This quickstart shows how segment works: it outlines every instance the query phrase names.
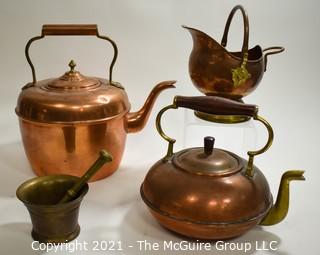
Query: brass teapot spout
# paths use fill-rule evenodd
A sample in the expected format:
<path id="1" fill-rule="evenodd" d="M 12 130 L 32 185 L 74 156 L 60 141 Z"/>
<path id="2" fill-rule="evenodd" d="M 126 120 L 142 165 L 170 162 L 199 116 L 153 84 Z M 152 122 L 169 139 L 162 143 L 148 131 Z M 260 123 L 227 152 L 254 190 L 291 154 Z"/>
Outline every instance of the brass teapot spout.
<path id="1" fill-rule="evenodd" d="M 152 214 L 161 225 L 172 231 L 195 239 L 212 240 L 222 240 L 237 237 L 244 233 L 258 224 L 267 225 L 275 224 L 281 221 L 287 214 L 289 201 L 289 181 L 294 180 L 304 180 L 303 171 L 288 171 L 282 177 L 277 200 L 274 206 L 268 182 L 260 169 L 253 164 L 254 157 L 263 153 L 270 147 L 273 139 L 273 131 L 271 125 L 264 119 L 258 115 L 258 106 L 246 104 L 220 97 L 208 96 L 192 97 L 176 96 L 171 104 L 161 109 L 156 118 L 156 128 L 162 138 L 168 142 L 167 151 L 149 170 L 141 186 L 140 193 L 143 200 Z M 174 147 L 176 139 L 168 136 L 161 123 L 162 117 L 165 111 L 182 108 L 214 115 L 231 115 L 248 116 L 263 124 L 268 130 L 268 140 L 264 147 L 258 150 L 248 152 L 249 159 L 247 160 L 229 151 L 214 147 L 214 138 L 210 136 L 204 137 L 204 146 L 188 148 L 175 152 Z"/>
<path id="2" fill-rule="evenodd" d="M 150 114 L 155 101 L 160 93 L 164 90 L 170 88 L 175 88 L 174 83 L 177 81 L 163 81 L 155 86 L 149 95 L 141 109 L 139 111 L 130 113 L 127 114 L 127 132 L 130 133 L 137 132 L 141 130 L 146 124 Z"/>
<path id="3" fill-rule="evenodd" d="M 289 187 L 290 181 L 295 180 L 305 180 L 305 179 L 304 175 L 303 177 L 304 171 L 298 170 L 292 170 L 284 173 L 282 176 L 280 183 L 277 197 L 276 202 L 269 211 L 268 213 L 263 219 L 260 223 L 260 225 L 268 226 L 270 225 L 274 225 L 282 221 L 286 216 L 288 212 L 289 206 Z"/>

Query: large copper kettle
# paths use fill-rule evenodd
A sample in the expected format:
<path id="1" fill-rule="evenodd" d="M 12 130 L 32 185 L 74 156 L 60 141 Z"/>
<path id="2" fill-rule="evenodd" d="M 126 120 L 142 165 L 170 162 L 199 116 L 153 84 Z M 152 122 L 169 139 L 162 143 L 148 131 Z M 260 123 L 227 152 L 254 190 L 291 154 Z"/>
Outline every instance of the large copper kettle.
<path id="1" fill-rule="evenodd" d="M 99 35 L 97 25 L 43 25 L 42 34 L 29 40 L 26 46 L 26 57 L 32 71 L 33 81 L 24 86 L 19 96 L 16 108 L 16 113 L 19 117 L 19 121 L 22 138 L 26 154 L 35 173 L 40 176 L 52 174 L 65 174 L 81 176 L 95 158 L 100 149 L 107 149 L 113 156 L 113 161 L 96 174 L 93 180 L 101 179 L 113 173 L 118 167 L 124 151 L 127 133 L 136 132 L 143 128 L 148 118 L 153 105 L 159 93 L 165 89 L 174 87 L 174 81 L 167 81 L 159 83 L 151 92 L 141 110 L 129 113 L 130 105 L 125 89 L 117 82 L 113 81 L 112 72 L 117 56 L 118 51 L 115 42 L 108 37 Z M 114 50 L 114 55 L 109 70 L 109 80 L 93 77 L 88 77 L 75 70 L 75 65 L 74 61 L 69 62 L 70 70 L 58 78 L 37 81 L 34 67 L 29 56 L 29 48 L 31 43 L 44 37 L 55 35 L 93 35 L 110 42 Z"/>
<path id="2" fill-rule="evenodd" d="M 189 60 L 189 73 L 192 81 L 196 88 L 206 95 L 211 95 L 224 97 L 232 99 L 240 99 L 254 90 L 258 85 L 266 69 L 268 55 L 275 54 L 284 51 L 284 47 L 270 47 L 262 50 L 259 44 L 253 48 L 249 49 L 249 22 L 247 14 L 245 10 L 241 5 L 237 5 L 232 10 L 227 20 L 222 39 L 220 44 L 208 35 L 203 32 L 196 29 L 184 26 L 191 34 L 193 39 L 193 48 Z M 233 17 L 237 9 L 241 11 L 243 17 L 244 27 L 244 37 L 241 52 L 229 52 L 226 48 L 229 29 Z"/>
<path id="3" fill-rule="evenodd" d="M 194 97 L 186 97 L 176 96 L 173 103 L 160 111 L 157 117 L 157 129 L 162 137 L 169 142 L 167 154 L 152 166 L 147 174 L 141 187 L 141 194 L 142 198 L 157 221 L 166 228 L 183 235 L 194 238 L 203 239 L 225 239 L 239 236 L 256 225 L 273 225 L 283 220 L 287 214 L 289 205 L 289 181 L 294 180 L 304 180 L 303 171 L 297 170 L 288 171 L 283 174 L 281 179 L 277 198 L 274 205 L 267 180 L 261 171 L 253 163 L 254 157 L 266 151 L 271 145 L 273 138 L 273 131 L 269 123 L 258 115 L 258 108 L 254 105 L 248 105 L 217 97 L 210 96 Z M 269 136 L 268 141 L 261 150 L 247 152 L 250 159 L 246 160 L 231 152 L 221 149 L 214 148 L 214 137 L 204 137 L 204 147 L 192 148 L 185 149 L 174 153 L 172 148 L 175 141 L 164 133 L 160 124 L 162 114 L 169 109 L 174 109 L 182 107 L 213 114 L 222 114 L 247 115 L 260 122 L 267 127 Z"/>

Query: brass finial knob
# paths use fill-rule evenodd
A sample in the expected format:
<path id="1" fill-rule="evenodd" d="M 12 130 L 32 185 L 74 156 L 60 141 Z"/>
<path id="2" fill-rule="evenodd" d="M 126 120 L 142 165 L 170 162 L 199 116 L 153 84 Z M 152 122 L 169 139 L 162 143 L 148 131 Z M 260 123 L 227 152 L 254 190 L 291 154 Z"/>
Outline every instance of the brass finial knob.
<path id="1" fill-rule="evenodd" d="M 72 60 L 69 62 L 70 72 L 74 72 L 74 70 L 76 66 L 76 64 L 74 60 Z"/>

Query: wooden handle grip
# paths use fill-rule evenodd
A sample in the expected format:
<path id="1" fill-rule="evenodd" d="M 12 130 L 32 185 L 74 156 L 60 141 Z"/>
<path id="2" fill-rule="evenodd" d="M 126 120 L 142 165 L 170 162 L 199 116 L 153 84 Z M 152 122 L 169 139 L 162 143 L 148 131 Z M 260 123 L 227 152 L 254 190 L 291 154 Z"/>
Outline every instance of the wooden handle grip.
<path id="1" fill-rule="evenodd" d="M 42 28 L 42 36 L 63 36 L 67 35 L 74 36 L 97 36 L 98 34 L 98 30 L 97 25 L 93 24 L 81 24 L 83 25 L 75 24 L 44 24 Z"/>
<path id="2" fill-rule="evenodd" d="M 259 109 L 256 105 L 240 103 L 233 100 L 223 98 L 214 96 L 202 96 L 192 97 L 176 96 L 174 101 L 177 107 L 182 107 L 209 114 L 220 115 L 242 115 L 254 117 Z"/>

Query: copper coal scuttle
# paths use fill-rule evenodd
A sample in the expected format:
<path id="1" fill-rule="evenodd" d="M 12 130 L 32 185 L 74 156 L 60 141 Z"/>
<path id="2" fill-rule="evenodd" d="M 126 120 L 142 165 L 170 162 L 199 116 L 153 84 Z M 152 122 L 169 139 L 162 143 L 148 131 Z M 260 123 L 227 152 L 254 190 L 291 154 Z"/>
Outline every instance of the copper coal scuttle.
<path id="1" fill-rule="evenodd" d="M 262 50 L 259 45 L 249 49 L 249 21 L 248 16 L 245 10 L 240 4 L 233 8 L 228 17 L 221 42 L 221 44 L 205 33 L 196 29 L 184 26 L 191 34 L 193 39 L 193 49 L 190 56 L 189 63 L 189 71 L 192 82 L 201 92 L 207 95 L 212 95 L 225 97 L 233 99 L 239 99 L 253 91 L 258 85 L 262 78 L 263 74 L 266 70 L 267 64 L 267 56 L 281 52 L 285 49 L 279 46 L 271 47 Z M 244 34 L 241 52 L 231 52 L 226 49 L 229 29 L 231 22 L 236 11 L 240 11 L 243 17 L 244 29 Z"/>
<path id="2" fill-rule="evenodd" d="M 155 100 L 162 90 L 173 87 L 174 81 L 167 81 L 160 83 L 152 90 L 143 107 L 138 112 L 129 112 L 130 106 L 125 88 L 113 80 L 112 71 L 117 58 L 118 51 L 115 42 L 108 37 L 99 35 L 96 25 L 43 25 L 42 34 L 29 40 L 26 46 L 26 57 L 32 71 L 33 81 L 24 86 L 18 99 L 16 110 L 18 116 L 22 138 L 26 154 L 35 173 L 40 176 L 51 174 L 69 174 L 77 176 L 81 176 L 95 158 L 100 149 L 106 149 L 113 157 L 113 161 L 107 165 L 93 177 L 93 180 L 101 179 L 113 173 L 119 166 L 124 150 L 127 133 L 136 132 L 143 128 L 147 120 Z M 70 70 L 58 78 L 37 81 L 34 67 L 29 56 L 29 46 L 35 41 L 46 37 L 44 36 L 81 35 L 86 36 L 91 35 L 107 41 L 113 46 L 114 55 L 109 68 L 109 79 L 84 76 L 76 70 L 74 61 L 69 62 Z"/>
<path id="3" fill-rule="evenodd" d="M 193 41 L 193 48 L 189 60 L 189 75 L 195 87 L 201 92 L 206 95 L 223 97 L 242 102 L 242 98 L 246 96 L 256 89 L 260 82 L 267 67 L 268 56 L 285 51 L 283 47 L 277 46 L 270 47 L 263 49 L 258 45 L 249 49 L 249 21 L 247 13 L 241 5 L 237 5 L 231 11 L 227 20 L 221 42 L 221 44 L 205 33 L 195 28 L 184 26 L 191 34 Z M 241 51 L 235 52 L 231 52 L 226 48 L 227 44 L 229 30 L 234 14 L 238 11 L 242 13 L 244 29 L 242 47 Z M 235 116 L 231 115 L 227 116 L 211 115 L 196 111 L 195 113 L 199 118 L 215 122 L 232 123 L 247 121 L 248 118 L 241 116 Z"/>
<path id="4" fill-rule="evenodd" d="M 303 171 L 295 170 L 285 172 L 282 176 L 276 201 L 273 204 L 273 198 L 267 181 L 261 170 L 253 164 L 254 157 L 266 151 L 270 146 L 273 140 L 273 130 L 269 123 L 258 115 L 258 108 L 254 105 L 239 103 L 232 100 L 212 96 L 192 97 L 186 97 L 176 96 L 173 103 L 160 111 L 157 117 L 157 129 L 161 136 L 169 143 L 167 154 L 151 167 L 141 187 L 141 197 L 159 223 L 170 230 L 189 237 L 203 239 L 225 239 L 239 236 L 256 225 L 271 225 L 276 224 L 283 220 L 287 215 L 289 203 L 289 183 L 293 180 L 304 180 Z M 260 122 L 267 128 L 269 137 L 265 146 L 260 150 L 248 152 L 248 161 L 231 152 L 221 149 L 214 148 L 214 137 L 204 137 L 204 147 L 185 149 L 175 153 L 172 151 L 175 140 L 167 136 L 163 131 L 160 123 L 162 114 L 169 109 L 174 109 L 182 107 L 210 114 L 221 114 L 244 115 Z"/>

